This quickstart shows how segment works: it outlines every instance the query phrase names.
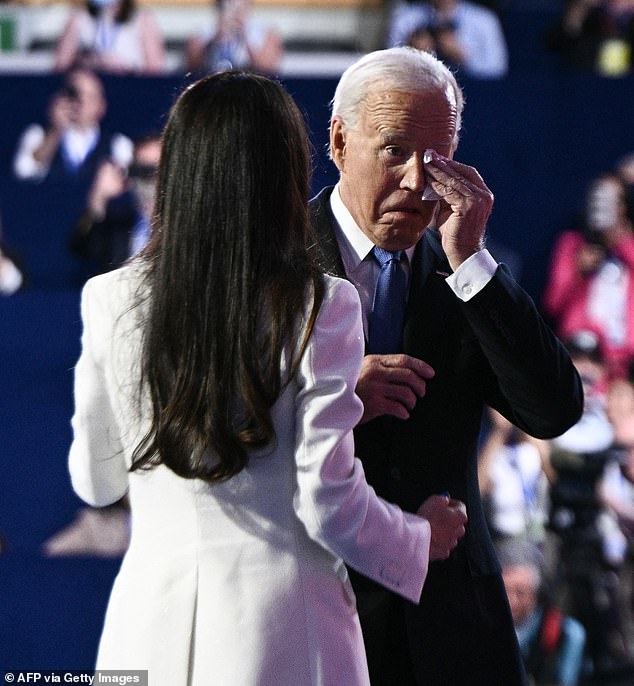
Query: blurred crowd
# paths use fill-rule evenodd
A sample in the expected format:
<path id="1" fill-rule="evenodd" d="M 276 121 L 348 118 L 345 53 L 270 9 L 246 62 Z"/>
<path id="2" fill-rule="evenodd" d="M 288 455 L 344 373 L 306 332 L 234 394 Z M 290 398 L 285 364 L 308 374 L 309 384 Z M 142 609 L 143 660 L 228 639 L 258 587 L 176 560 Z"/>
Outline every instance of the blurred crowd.
<path id="1" fill-rule="evenodd" d="M 493 411 L 487 419 L 479 463 L 479 477 L 490 530 L 496 542 L 520 642 L 536 684 L 575 685 L 585 677 L 623 672 L 631 684 L 634 654 L 634 157 L 629 152 L 589 182 L 582 207 L 572 214 L 571 223 L 554 240 L 542 303 L 543 311 L 569 351 L 584 385 L 584 413 L 579 422 L 564 434 L 548 442 L 524 435 Z"/>
<path id="2" fill-rule="evenodd" d="M 535 684 L 573 686 L 589 675 L 625 670 L 634 662 L 634 151 L 625 149 L 621 158 L 589 182 L 584 203 L 553 243 L 541 307 L 569 351 L 585 385 L 585 412 L 579 423 L 558 439 L 543 442 L 523 434 L 493 411 L 484 421 L 479 474 L 490 529 L 496 542 L 520 642 Z M 54 52 L 61 84 L 38 121 L 28 122 L 16 143 L 12 171 L 16 179 L 33 186 L 34 199 L 44 185 L 81 200 L 56 221 L 65 227 L 66 248 L 84 267 L 82 278 L 115 268 L 142 249 L 151 234 L 155 181 L 161 147 L 160 133 L 150 128 L 133 140 L 122 132 L 108 131 L 102 126 L 108 105 L 103 76 L 165 74 L 166 44 L 151 9 L 132 0 L 89 0 L 74 6 Z M 391 5 L 384 45 L 406 44 L 436 53 L 459 73 L 482 79 L 504 78 L 511 68 L 504 29 L 505 2 L 457 0 L 399 0 Z M 631 72 L 634 35 L 634 0 L 566 0 L 558 20 L 544 37 L 544 47 L 569 67 L 612 77 Z M 182 59 L 182 70 L 195 76 L 235 67 L 277 75 L 285 49 L 279 30 L 252 17 L 250 0 L 217 0 L 215 26 L 205 26 L 187 42 Z M 127 545 L 128 506 L 125 500 L 102 510 L 82 509 L 68 526 L 44 544 L 45 555 L 121 556 Z M 29 266 L 3 238 L 0 223 L 0 297 L 13 295 L 30 286 Z M 8 545 L 0 536 L 0 553 Z"/>

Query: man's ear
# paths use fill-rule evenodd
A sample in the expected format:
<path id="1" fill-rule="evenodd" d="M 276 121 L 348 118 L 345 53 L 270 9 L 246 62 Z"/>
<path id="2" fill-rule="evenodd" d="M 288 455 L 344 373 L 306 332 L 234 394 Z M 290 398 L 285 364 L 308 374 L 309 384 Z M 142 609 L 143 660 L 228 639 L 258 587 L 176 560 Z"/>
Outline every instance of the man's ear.
<path id="1" fill-rule="evenodd" d="M 330 155 L 335 165 L 341 173 L 343 170 L 345 159 L 346 137 L 347 139 L 345 127 L 342 121 L 336 117 L 332 119 L 330 129 Z"/>

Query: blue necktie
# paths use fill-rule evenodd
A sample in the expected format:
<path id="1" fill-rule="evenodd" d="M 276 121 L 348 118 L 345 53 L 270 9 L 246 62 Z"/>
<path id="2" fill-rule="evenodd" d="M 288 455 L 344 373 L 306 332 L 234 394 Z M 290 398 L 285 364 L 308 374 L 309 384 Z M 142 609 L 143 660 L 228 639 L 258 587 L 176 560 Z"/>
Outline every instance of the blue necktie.
<path id="1" fill-rule="evenodd" d="M 402 333 L 406 296 L 407 281 L 405 273 L 400 264 L 402 251 L 390 252 L 375 246 L 373 250 L 374 256 L 381 266 L 376 286 L 372 310 L 369 321 L 369 336 L 368 349 L 371 354 L 385 354 L 402 352 Z"/>

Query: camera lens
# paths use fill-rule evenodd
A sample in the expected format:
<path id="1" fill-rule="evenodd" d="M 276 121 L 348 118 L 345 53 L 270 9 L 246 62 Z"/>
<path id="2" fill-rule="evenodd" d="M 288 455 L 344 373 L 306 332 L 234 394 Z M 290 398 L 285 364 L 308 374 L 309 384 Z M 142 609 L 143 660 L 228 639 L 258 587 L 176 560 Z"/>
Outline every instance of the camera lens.
<path id="1" fill-rule="evenodd" d="M 62 94 L 67 98 L 71 100 L 79 100 L 79 93 L 76 87 L 72 85 L 66 85 L 62 90 Z"/>

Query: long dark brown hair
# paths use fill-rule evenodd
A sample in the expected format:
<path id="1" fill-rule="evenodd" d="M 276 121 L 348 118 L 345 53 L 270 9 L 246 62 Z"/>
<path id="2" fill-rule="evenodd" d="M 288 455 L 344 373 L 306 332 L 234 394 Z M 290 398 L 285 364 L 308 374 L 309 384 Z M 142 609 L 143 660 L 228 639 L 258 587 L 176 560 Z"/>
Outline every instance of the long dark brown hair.
<path id="1" fill-rule="evenodd" d="M 152 239 L 142 257 L 147 263 L 149 301 L 142 356 L 142 389 L 149 389 L 152 412 L 151 428 L 134 452 L 132 470 L 163 463 L 180 476 L 215 481 L 229 478 L 247 465 L 250 449 L 268 446 L 276 439 L 270 410 L 299 362 L 323 296 L 323 279 L 306 254 L 312 239 L 307 207 L 311 154 L 304 118 L 289 94 L 278 83 L 261 76 L 243 72 L 227 72 L 204 78 L 183 91 L 172 109 L 164 132 Z M 284 349 L 291 353 L 289 372 L 283 376 L 280 365 Z"/>

